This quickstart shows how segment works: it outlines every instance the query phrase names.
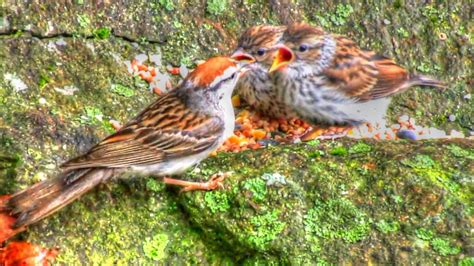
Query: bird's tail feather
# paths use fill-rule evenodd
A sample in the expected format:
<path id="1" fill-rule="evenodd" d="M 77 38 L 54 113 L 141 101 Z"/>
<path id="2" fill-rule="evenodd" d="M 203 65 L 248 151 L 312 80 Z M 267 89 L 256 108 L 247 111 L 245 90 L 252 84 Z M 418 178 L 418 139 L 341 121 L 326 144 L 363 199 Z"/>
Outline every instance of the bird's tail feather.
<path id="1" fill-rule="evenodd" d="M 55 212 L 101 183 L 111 178 L 116 170 L 112 169 L 96 168 L 92 169 L 79 169 L 66 172 L 52 179 L 46 180 L 32 186 L 16 193 L 9 199 L 0 204 L 0 211 L 7 211 L 11 215 L 18 218 L 12 227 L 17 228 L 27 226 Z"/>
<path id="2" fill-rule="evenodd" d="M 447 84 L 444 82 L 440 81 L 428 76 L 422 75 L 411 75 L 410 78 L 410 86 L 428 86 L 437 88 L 443 90 L 447 88 Z"/>

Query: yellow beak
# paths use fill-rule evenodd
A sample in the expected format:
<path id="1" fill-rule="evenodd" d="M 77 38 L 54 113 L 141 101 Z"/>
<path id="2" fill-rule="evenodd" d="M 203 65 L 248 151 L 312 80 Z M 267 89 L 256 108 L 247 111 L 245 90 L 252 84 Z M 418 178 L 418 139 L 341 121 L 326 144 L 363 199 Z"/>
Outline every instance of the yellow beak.
<path id="1" fill-rule="evenodd" d="M 274 47 L 278 49 L 278 50 L 274 58 L 274 60 L 270 69 L 269 68 L 269 73 L 270 73 L 283 68 L 289 64 L 294 60 L 295 56 L 292 50 L 286 46 L 284 45 L 279 45 Z"/>

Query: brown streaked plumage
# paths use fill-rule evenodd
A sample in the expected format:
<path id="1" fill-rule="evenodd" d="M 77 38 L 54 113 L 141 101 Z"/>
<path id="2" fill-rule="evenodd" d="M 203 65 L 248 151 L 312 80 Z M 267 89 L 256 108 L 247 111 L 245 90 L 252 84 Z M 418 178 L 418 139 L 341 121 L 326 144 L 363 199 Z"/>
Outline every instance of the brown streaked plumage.
<path id="1" fill-rule="evenodd" d="M 268 73 L 267 70 L 272 62 L 275 51 L 272 47 L 279 42 L 286 28 L 285 26 L 258 25 L 249 28 L 239 37 L 238 45 L 232 56 L 237 60 L 250 60 L 256 62 L 249 66 L 249 70 L 245 74 L 239 81 L 236 87 L 236 91 L 242 98 L 246 102 L 256 110 L 268 116 L 275 117 L 294 117 L 295 115 L 283 102 L 277 101 L 274 86 L 274 82 Z"/>
<path id="2" fill-rule="evenodd" d="M 445 84 L 430 77 L 412 74 L 389 58 L 379 55 L 372 51 L 365 51 L 361 49 L 351 40 L 341 35 L 329 34 L 320 29 L 303 23 L 290 25 L 282 37 L 281 44 L 274 46 L 279 48 L 270 71 L 274 73 L 277 81 L 278 98 L 290 106 L 297 112 L 299 117 L 314 123 L 343 124 L 358 124 L 368 119 L 364 112 L 364 103 L 384 98 L 403 91 L 416 85 L 445 88 Z"/>
<path id="3" fill-rule="evenodd" d="M 79 197 L 97 185 L 125 172 L 159 176 L 178 174 L 205 158 L 220 145 L 234 130 L 234 115 L 231 100 L 232 92 L 239 76 L 240 68 L 233 59 L 225 57 L 215 57 L 200 65 L 184 79 L 181 85 L 149 106 L 115 133 L 106 138 L 84 154 L 63 164 L 63 172 L 55 178 L 43 181 L 17 193 L 7 200 L 0 201 L 0 211 L 17 218 L 13 228 L 20 228 L 31 224 L 53 213 Z M 196 187 L 202 189 L 209 189 L 208 183 Z M 215 187 L 218 184 L 210 184 Z"/>

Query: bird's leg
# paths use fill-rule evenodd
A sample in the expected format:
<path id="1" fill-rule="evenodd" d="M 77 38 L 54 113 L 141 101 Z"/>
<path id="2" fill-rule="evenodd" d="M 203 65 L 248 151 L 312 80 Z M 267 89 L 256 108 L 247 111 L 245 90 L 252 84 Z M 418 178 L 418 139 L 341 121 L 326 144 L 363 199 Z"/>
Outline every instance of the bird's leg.
<path id="1" fill-rule="evenodd" d="M 163 178 L 163 183 L 180 186 L 184 187 L 180 190 L 180 192 L 184 192 L 196 190 L 214 190 L 218 188 L 223 188 L 222 181 L 232 173 L 230 172 L 226 172 L 224 173 L 219 173 L 215 174 L 206 182 L 195 182 L 176 179 L 170 178 L 167 177 Z"/>

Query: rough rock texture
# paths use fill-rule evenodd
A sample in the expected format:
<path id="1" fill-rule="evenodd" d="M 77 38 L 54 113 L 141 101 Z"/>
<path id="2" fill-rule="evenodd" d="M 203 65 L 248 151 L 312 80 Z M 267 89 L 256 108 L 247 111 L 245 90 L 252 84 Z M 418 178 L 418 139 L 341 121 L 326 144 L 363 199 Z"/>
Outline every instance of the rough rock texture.
<path id="1" fill-rule="evenodd" d="M 175 189 L 167 188 L 153 178 L 124 181 L 99 188 L 50 218 L 39 223 L 20 236 L 29 241 L 62 248 L 58 262 L 113 263 L 141 264 L 154 261 L 174 263 L 219 263 L 230 262 L 254 264 L 258 262 L 269 261 L 297 264 L 314 262 L 325 263 L 365 263 L 388 264 L 395 261 L 403 263 L 426 265 L 436 263 L 451 264 L 469 260 L 474 248 L 472 240 L 472 213 L 474 165 L 474 146 L 472 141 L 375 142 L 375 141 L 345 141 L 336 142 L 312 142 L 300 145 L 275 147 L 237 154 L 221 154 L 209 159 L 185 175 L 185 179 L 202 180 L 219 171 L 233 171 L 233 175 L 225 181 L 225 190 L 179 194 Z"/>
<path id="2" fill-rule="evenodd" d="M 282 260 L 289 263 L 394 262 L 429 264 L 441 262 L 451 264 L 455 261 L 472 264 L 472 210 L 473 148 L 472 139 L 458 142 L 369 142 L 365 145 L 354 141 L 276 148 L 240 154 L 222 154 L 199 165 L 200 173 L 191 172 L 188 177 L 203 178 L 219 170 L 231 169 L 237 173 L 225 183 L 225 191 L 179 195 L 151 179 L 121 181 L 109 188 L 101 188 L 20 236 L 31 241 L 60 246 L 62 251 L 58 261 L 69 264 L 75 261 L 107 263 L 194 262 L 220 263 L 233 261 L 254 263 L 265 260 Z M 352 37 L 363 47 L 374 49 L 391 56 L 411 70 L 435 76 L 451 83 L 447 92 L 416 88 L 395 97 L 390 107 L 390 117 L 394 119 L 405 113 L 416 118 L 418 124 L 450 130 L 455 129 L 467 135 L 474 129 L 473 79 L 474 27 L 469 1 L 370 1 L 364 4 L 357 1 L 231 1 L 100 1 L 94 4 L 78 0 L 67 2 L 22 1 L 18 3 L 0 2 L 0 193 L 10 193 L 54 174 L 61 162 L 89 147 L 112 130 L 108 119 L 126 121 L 155 98 L 142 80 L 128 73 L 126 63 L 139 54 L 162 55 L 160 70 L 164 72 L 167 65 L 186 65 L 192 67 L 196 60 L 230 51 L 238 35 L 245 27 L 260 23 L 279 23 L 303 20 Z M 268 180 L 280 180 L 277 172 L 284 176 L 286 184 L 267 185 Z"/>

